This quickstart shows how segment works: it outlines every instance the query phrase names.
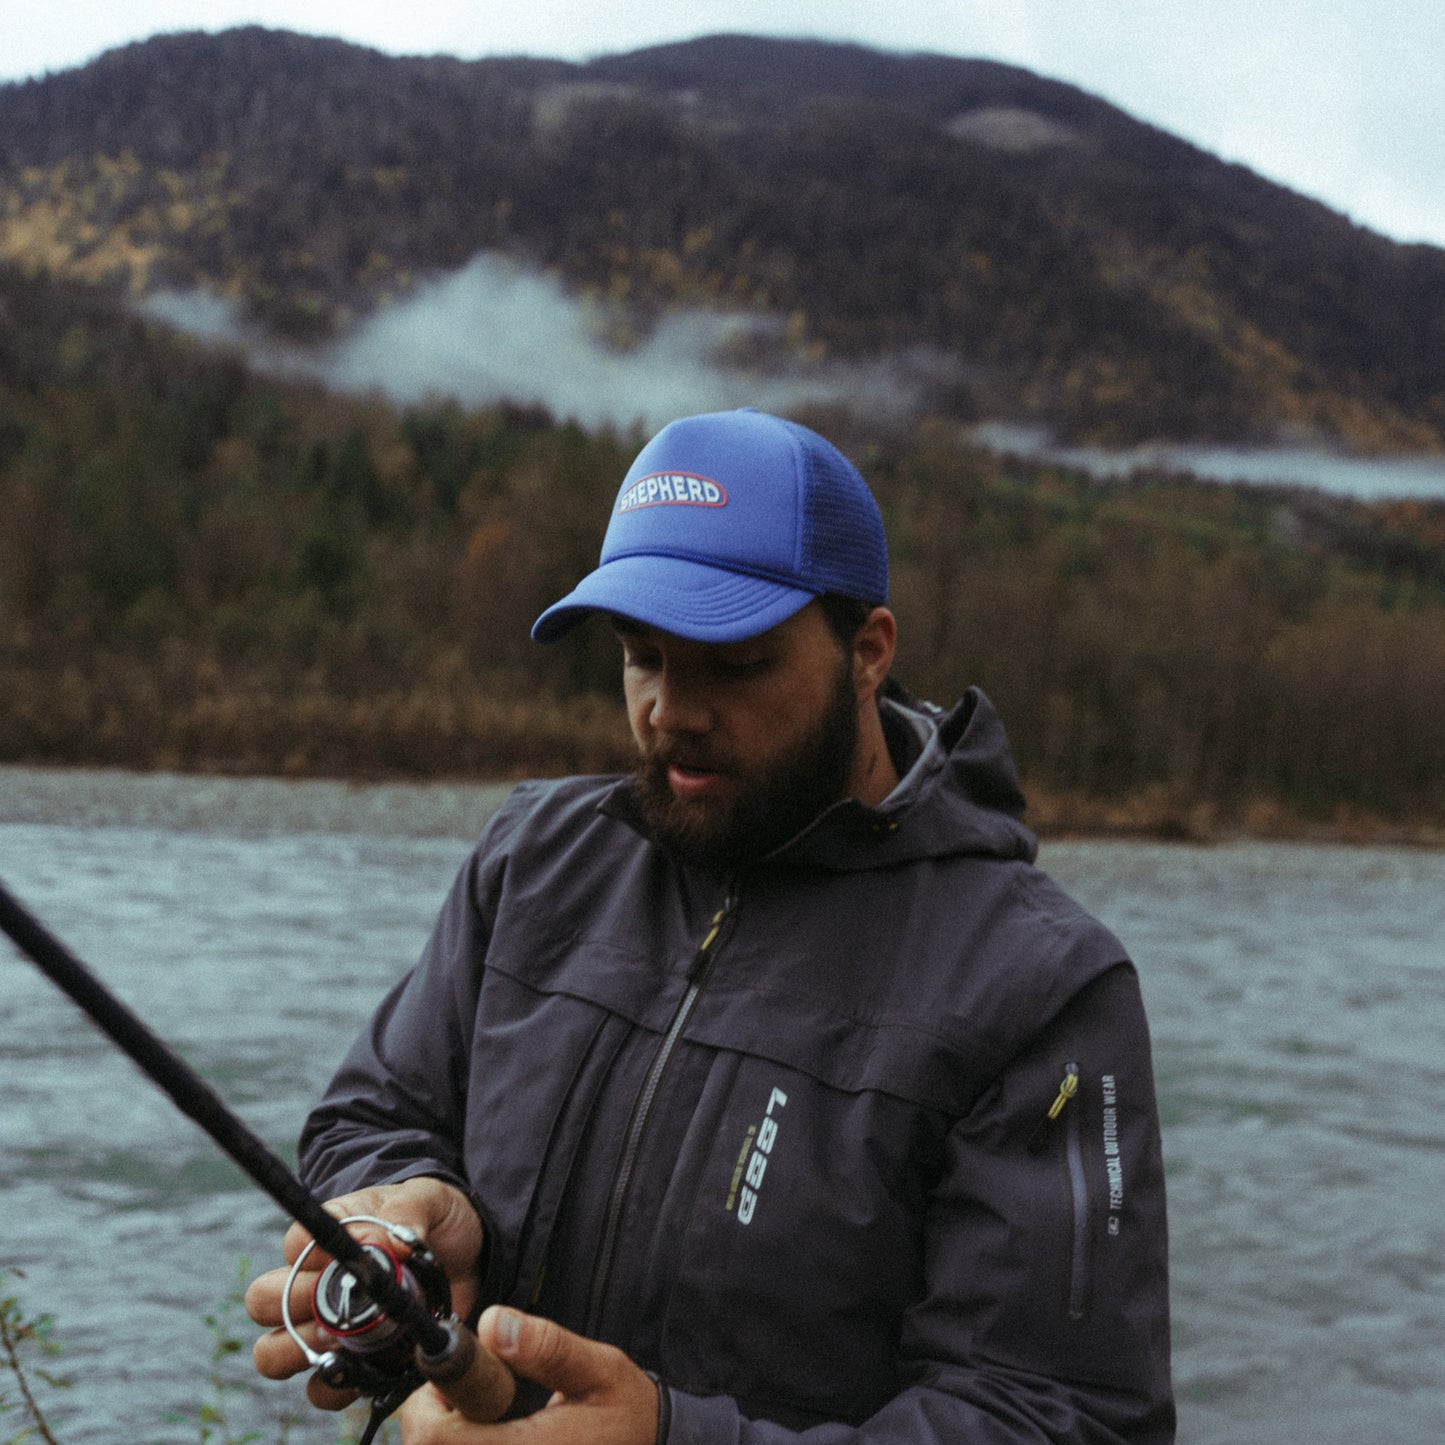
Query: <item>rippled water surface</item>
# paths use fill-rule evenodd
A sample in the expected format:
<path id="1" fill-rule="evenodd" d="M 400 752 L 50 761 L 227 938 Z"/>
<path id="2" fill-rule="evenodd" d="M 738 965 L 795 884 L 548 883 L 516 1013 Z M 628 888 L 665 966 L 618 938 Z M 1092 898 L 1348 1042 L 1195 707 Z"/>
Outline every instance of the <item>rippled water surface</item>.
<path id="1" fill-rule="evenodd" d="M 1183 1444 L 1413 1445 L 1445 1438 L 1445 1218 L 1438 1206 L 1445 1165 L 1439 1102 L 1445 1095 L 1445 854 L 1250 843 L 1210 848 L 1096 842 L 1045 845 L 1042 863 L 1124 938 L 1138 961 L 1153 1027 L 1170 1184 L 1176 1373 Z M 381 991 L 415 959 L 456 868 L 505 789 L 294 784 L 0 769 L 0 876 L 288 1159 L 300 1120 Z M 30 1313 L 53 1312 L 71 1389 L 41 1392 L 61 1442 L 179 1442 L 200 1440 L 197 1410 L 210 1400 L 211 1315 L 235 1286 L 243 1257 L 253 1273 L 274 1262 L 281 1223 L 276 1209 L 47 981 L 0 943 L 0 1181 L 6 1203 L 0 1266 L 26 1272 L 17 1288 Z M 245 1388 L 227 1399 L 233 1430 L 306 1445 L 339 1440 L 338 1424 L 304 1409 L 298 1386 L 251 1384 L 243 1356 L 222 1368 Z"/>

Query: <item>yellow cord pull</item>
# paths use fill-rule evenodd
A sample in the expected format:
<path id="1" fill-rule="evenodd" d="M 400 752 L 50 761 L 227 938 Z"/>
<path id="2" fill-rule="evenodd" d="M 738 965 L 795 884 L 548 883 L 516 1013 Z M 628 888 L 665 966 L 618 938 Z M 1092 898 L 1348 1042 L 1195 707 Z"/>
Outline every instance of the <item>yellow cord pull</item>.
<path id="1" fill-rule="evenodd" d="M 1060 1085 L 1058 1095 L 1049 1110 L 1047 1117 L 1051 1120 L 1056 1120 L 1068 1101 L 1076 1095 L 1080 1083 L 1077 1064 L 1069 1064 Z"/>
<path id="2" fill-rule="evenodd" d="M 1079 1065 L 1071 1062 L 1064 1066 L 1064 1074 L 1058 1089 L 1058 1093 L 1046 1115 L 1038 1121 L 1029 1138 L 1027 1148 L 1029 1153 L 1038 1154 L 1045 1148 L 1053 1133 L 1050 1126 L 1058 1120 L 1068 1102 L 1077 1095 L 1080 1081 Z"/>
<path id="3" fill-rule="evenodd" d="M 721 931 L 728 912 L 728 905 L 725 904 L 714 916 L 710 929 L 700 945 L 699 951 L 704 954 L 712 947 Z"/>

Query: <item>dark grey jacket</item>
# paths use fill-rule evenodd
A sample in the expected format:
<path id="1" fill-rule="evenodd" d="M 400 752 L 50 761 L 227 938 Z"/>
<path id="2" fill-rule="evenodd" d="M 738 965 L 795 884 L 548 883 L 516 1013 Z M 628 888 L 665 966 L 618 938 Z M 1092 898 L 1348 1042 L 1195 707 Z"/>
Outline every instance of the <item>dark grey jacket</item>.
<path id="1" fill-rule="evenodd" d="M 301 1152 L 306 1180 L 327 1195 L 425 1173 L 451 1179 L 472 1194 L 489 1229 L 486 1293 L 618 1345 L 667 1383 L 671 1445 L 806 1442 L 1163 1442 L 1172 1440 L 1164 1189 L 1148 1037 L 1135 975 L 1119 942 L 1038 871 L 1005 738 L 991 705 L 975 690 L 951 713 L 887 704 L 890 734 L 915 733 L 916 762 L 882 808 L 840 802 L 773 858 L 728 881 L 679 865 L 641 835 L 627 782 L 598 778 L 518 787 L 458 878 L 418 968 L 387 997 L 306 1127 Z"/>

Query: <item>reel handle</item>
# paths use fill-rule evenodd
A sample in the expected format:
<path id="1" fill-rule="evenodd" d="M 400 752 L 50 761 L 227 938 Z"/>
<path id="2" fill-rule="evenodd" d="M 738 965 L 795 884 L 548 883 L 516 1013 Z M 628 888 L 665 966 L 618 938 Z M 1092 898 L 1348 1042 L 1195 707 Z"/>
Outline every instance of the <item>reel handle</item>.
<path id="1" fill-rule="evenodd" d="M 449 1345 L 438 1354 L 427 1354 L 419 1345 L 414 1353 L 417 1368 L 464 1418 L 474 1423 L 492 1423 L 500 1419 L 511 1405 L 515 1394 L 515 1379 L 506 1365 L 481 1345 L 475 1333 L 454 1317 L 439 1321 L 450 1337 Z"/>

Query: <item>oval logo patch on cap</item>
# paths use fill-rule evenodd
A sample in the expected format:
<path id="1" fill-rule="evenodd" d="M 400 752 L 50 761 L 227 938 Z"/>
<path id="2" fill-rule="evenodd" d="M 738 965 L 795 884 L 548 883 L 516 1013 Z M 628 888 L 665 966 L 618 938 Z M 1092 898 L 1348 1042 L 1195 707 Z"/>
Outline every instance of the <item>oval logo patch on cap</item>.
<path id="1" fill-rule="evenodd" d="M 716 508 L 726 506 L 729 498 L 726 489 L 712 479 L 699 475 L 674 472 L 658 472 L 641 477 L 621 493 L 616 503 L 616 513 L 621 514 L 656 505 L 680 505 Z"/>

